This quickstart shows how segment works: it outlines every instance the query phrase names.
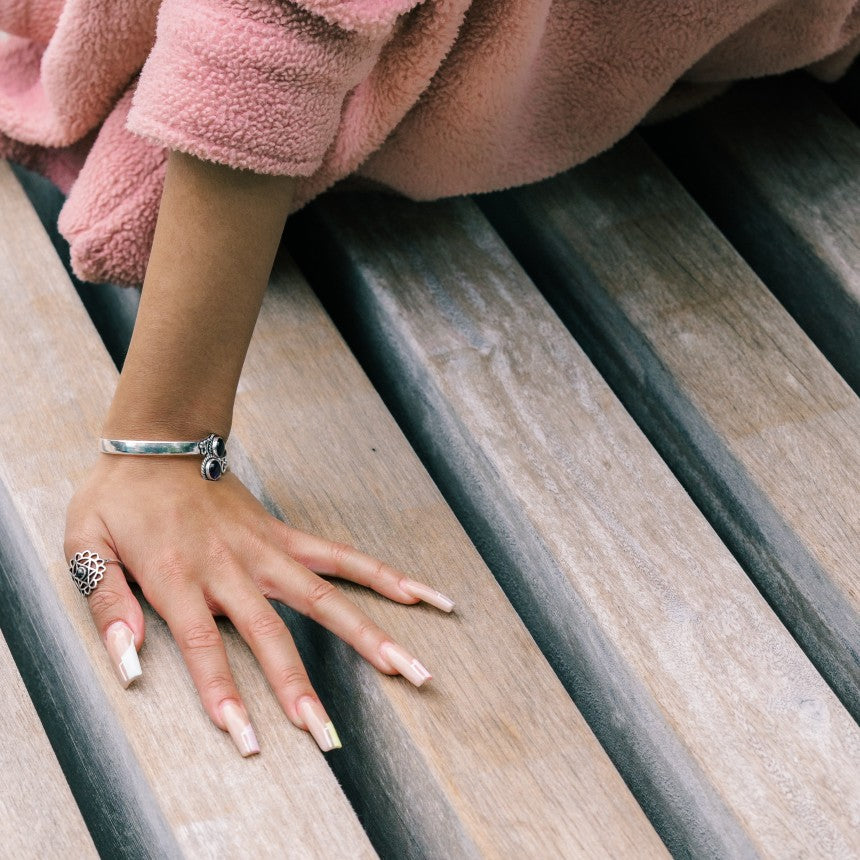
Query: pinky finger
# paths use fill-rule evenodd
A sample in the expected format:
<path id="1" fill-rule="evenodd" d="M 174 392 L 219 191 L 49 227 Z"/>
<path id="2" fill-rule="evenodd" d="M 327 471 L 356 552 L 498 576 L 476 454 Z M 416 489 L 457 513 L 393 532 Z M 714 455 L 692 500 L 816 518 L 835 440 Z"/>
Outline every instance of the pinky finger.
<path id="1" fill-rule="evenodd" d="M 113 668 L 121 685 L 126 688 L 143 674 L 137 649 L 141 646 L 144 634 L 144 620 L 140 605 L 132 593 L 122 568 L 113 560 L 114 553 L 102 538 L 93 538 L 87 541 L 78 542 L 89 548 L 73 556 L 77 570 L 87 571 L 93 563 L 90 559 L 95 556 L 109 561 L 103 568 L 101 578 L 87 596 L 87 600 L 93 620 L 102 638 Z M 66 550 L 75 548 L 67 545 Z"/>

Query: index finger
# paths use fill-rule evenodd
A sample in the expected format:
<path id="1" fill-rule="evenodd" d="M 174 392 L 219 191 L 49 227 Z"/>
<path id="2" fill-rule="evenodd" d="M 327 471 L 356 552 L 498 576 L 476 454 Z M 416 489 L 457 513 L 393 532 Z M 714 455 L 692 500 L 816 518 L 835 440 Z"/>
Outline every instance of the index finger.
<path id="1" fill-rule="evenodd" d="M 331 574 L 370 588 L 391 599 L 404 603 L 426 602 L 446 612 L 451 612 L 455 605 L 453 600 L 430 586 L 411 578 L 393 566 L 348 544 L 325 539 L 293 528 L 274 518 L 277 543 L 293 558 L 303 566 L 317 573 Z"/>

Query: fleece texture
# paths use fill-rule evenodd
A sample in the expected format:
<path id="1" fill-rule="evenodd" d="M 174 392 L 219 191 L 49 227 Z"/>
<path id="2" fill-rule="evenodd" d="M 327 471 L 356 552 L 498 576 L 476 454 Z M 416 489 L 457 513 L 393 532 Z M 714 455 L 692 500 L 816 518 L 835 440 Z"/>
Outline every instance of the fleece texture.
<path id="1" fill-rule="evenodd" d="M 0 43 L 0 154 L 42 172 L 68 194 L 58 225 L 70 243 L 74 270 L 84 280 L 141 283 L 151 245 L 169 148 L 251 171 L 300 177 L 295 209 L 343 179 L 388 188 L 419 200 L 500 189 L 549 177 L 606 149 L 641 122 L 653 122 L 698 105 L 738 79 L 806 68 L 824 81 L 839 78 L 860 51 L 860 2 L 853 0 L 454 0 L 0 0 L 0 29 L 11 35 Z"/>

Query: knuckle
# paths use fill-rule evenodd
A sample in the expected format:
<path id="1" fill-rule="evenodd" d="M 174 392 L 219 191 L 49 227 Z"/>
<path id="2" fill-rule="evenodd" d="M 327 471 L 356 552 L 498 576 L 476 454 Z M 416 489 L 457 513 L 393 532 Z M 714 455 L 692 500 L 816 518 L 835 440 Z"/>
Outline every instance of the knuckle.
<path id="1" fill-rule="evenodd" d="M 222 571 L 234 568 L 236 564 L 236 560 L 232 550 L 220 535 L 213 535 L 208 542 L 206 549 L 206 554 L 207 564 L 214 570 Z"/>
<path id="2" fill-rule="evenodd" d="M 373 570 L 372 579 L 374 581 L 379 581 L 385 578 L 389 566 L 383 560 L 377 560 Z"/>
<path id="3" fill-rule="evenodd" d="M 373 622 L 368 619 L 358 623 L 354 632 L 354 641 L 379 640 L 383 635 L 381 629 Z"/>
<path id="4" fill-rule="evenodd" d="M 200 693 L 216 698 L 220 696 L 224 697 L 232 693 L 234 686 L 233 678 L 227 672 L 213 672 L 201 680 L 200 685 Z"/>
<path id="5" fill-rule="evenodd" d="M 282 546 L 289 555 L 293 555 L 293 550 L 295 546 L 295 542 L 297 531 L 275 516 L 270 516 L 269 523 L 272 533 L 273 538 Z"/>
<path id="6" fill-rule="evenodd" d="M 272 609 L 255 612 L 250 618 L 248 622 L 248 626 L 249 636 L 257 641 L 262 641 L 282 636 L 286 628 L 282 620 Z"/>
<path id="7" fill-rule="evenodd" d="M 191 624 L 182 630 L 179 637 L 179 643 L 182 650 L 191 653 L 197 653 L 209 651 L 219 646 L 221 642 L 220 634 L 214 623 L 197 622 Z"/>
<path id="8" fill-rule="evenodd" d="M 75 553 L 103 543 L 104 539 L 102 532 L 91 519 L 86 521 L 81 518 L 77 518 L 73 521 L 72 516 L 68 514 L 63 543 L 66 559 L 70 559 Z"/>
<path id="9" fill-rule="evenodd" d="M 67 531 L 72 529 L 85 523 L 91 508 L 89 502 L 79 488 L 74 494 L 69 501 L 66 508 L 66 517 Z"/>
<path id="10" fill-rule="evenodd" d="M 115 588 L 102 581 L 94 591 L 90 594 L 88 598 L 90 610 L 93 615 L 100 618 L 115 612 L 124 602 L 121 593 Z"/>
<path id="11" fill-rule="evenodd" d="M 266 535 L 261 533 L 258 529 L 249 528 L 245 529 L 243 537 L 243 551 L 246 557 L 255 560 L 263 558 L 269 545 Z"/>
<path id="12" fill-rule="evenodd" d="M 85 543 L 78 532 L 65 531 L 63 546 L 66 560 L 73 558 L 72 557 Z"/>
<path id="13" fill-rule="evenodd" d="M 184 557 L 178 551 L 167 551 L 156 558 L 153 564 L 153 568 L 157 576 L 162 580 L 168 583 L 175 583 L 184 580 L 187 575 L 188 565 Z"/>
<path id="14" fill-rule="evenodd" d="M 279 669 L 276 676 L 275 681 L 277 688 L 286 691 L 290 691 L 295 688 L 310 688 L 310 682 L 307 674 L 301 666 L 290 664 Z"/>
<path id="15" fill-rule="evenodd" d="M 308 589 L 306 596 L 306 604 L 309 615 L 319 611 L 320 607 L 333 598 L 337 593 L 336 587 L 330 582 L 324 579 L 320 579 Z"/>
<path id="16" fill-rule="evenodd" d="M 341 542 L 333 542 L 331 549 L 333 559 L 339 567 L 346 564 L 351 560 L 355 553 L 355 549 L 351 545 Z"/>

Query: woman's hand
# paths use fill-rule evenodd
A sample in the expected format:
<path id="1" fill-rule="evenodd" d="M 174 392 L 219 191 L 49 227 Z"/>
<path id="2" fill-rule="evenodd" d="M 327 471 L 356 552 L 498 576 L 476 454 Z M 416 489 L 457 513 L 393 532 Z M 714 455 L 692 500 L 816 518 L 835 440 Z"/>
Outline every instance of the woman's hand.
<path id="1" fill-rule="evenodd" d="M 199 459 L 102 454 L 69 505 L 65 541 L 66 558 L 85 550 L 120 560 L 175 636 L 208 714 L 221 729 L 229 731 L 243 755 L 258 752 L 257 741 L 233 679 L 213 614 L 227 615 L 251 647 L 290 721 L 311 732 L 324 751 L 341 745 L 337 735 L 309 681 L 290 634 L 266 598 L 274 598 L 315 619 L 341 637 L 383 673 L 400 673 L 419 686 L 431 675 L 328 581 L 311 572 L 329 573 L 363 584 L 402 604 L 424 599 L 450 612 L 451 600 L 358 550 L 291 529 L 268 513 L 232 472 L 213 482 L 201 479 Z M 130 348 L 101 436 L 116 439 L 200 439 L 212 432 L 228 438 L 237 385 L 295 187 L 292 177 L 261 175 L 171 152 L 150 256 Z M 142 612 L 118 564 L 109 564 L 100 583 L 87 599 L 123 684 L 140 674 L 137 652 L 144 636 Z"/>
<path id="2" fill-rule="evenodd" d="M 298 727 L 310 731 L 323 751 L 341 746 L 337 734 L 312 686 L 289 631 L 266 598 L 277 600 L 316 620 L 351 645 L 382 673 L 400 673 L 418 687 L 432 675 L 319 572 L 328 573 L 367 586 L 397 602 L 410 604 L 422 599 L 448 612 L 454 605 L 448 598 L 357 549 L 298 531 L 270 515 L 232 471 L 217 481 L 202 480 L 197 458 L 140 457 L 102 454 L 69 503 L 64 544 L 67 559 L 85 549 L 123 562 L 129 578 L 136 580 L 147 600 L 166 621 L 179 646 L 207 713 L 218 727 L 230 733 L 243 756 L 259 752 L 254 732 L 229 667 L 224 646 L 213 615 L 225 615 L 230 619 L 258 659 L 287 717 Z M 119 565 L 109 564 L 100 583 L 87 599 L 95 621 L 124 687 L 141 673 L 137 653 L 145 637 L 142 611 Z"/>

